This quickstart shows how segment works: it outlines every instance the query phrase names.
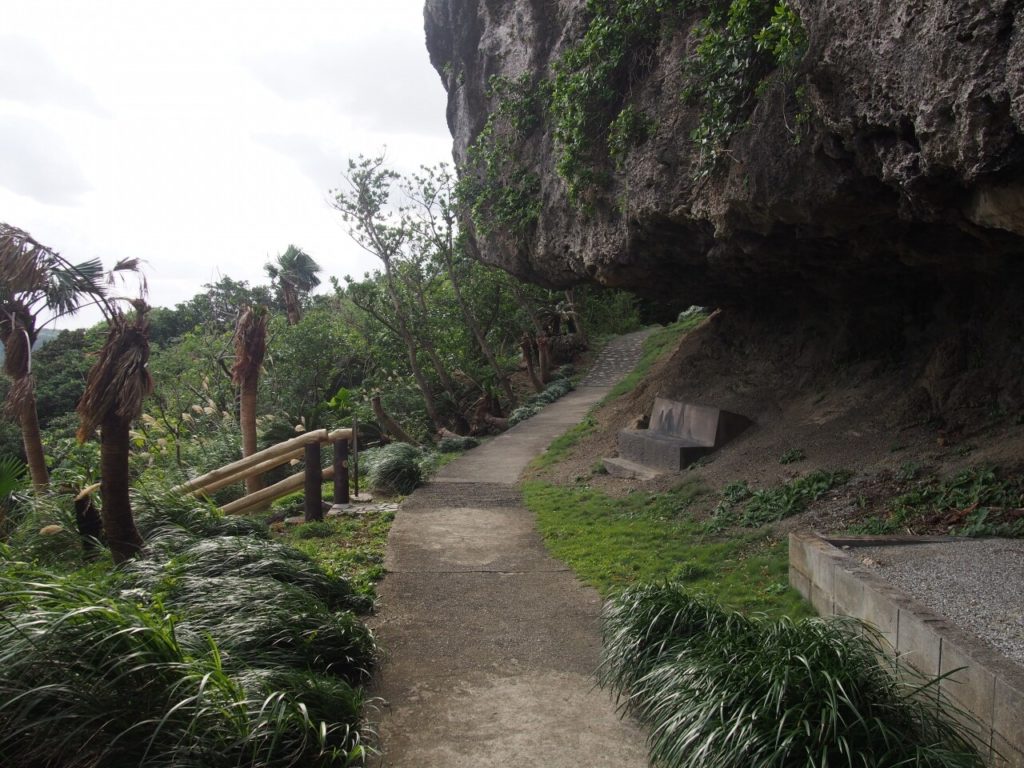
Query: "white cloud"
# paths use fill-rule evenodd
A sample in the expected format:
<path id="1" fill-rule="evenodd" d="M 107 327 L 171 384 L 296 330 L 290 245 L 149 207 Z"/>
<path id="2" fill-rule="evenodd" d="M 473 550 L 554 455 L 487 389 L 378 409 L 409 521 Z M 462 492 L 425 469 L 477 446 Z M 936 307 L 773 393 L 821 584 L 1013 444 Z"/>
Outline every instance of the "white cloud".
<path id="1" fill-rule="evenodd" d="M 73 205 L 90 189 L 90 185 L 60 136 L 45 123 L 36 119 L 0 114 L 0 185 L 15 193 L 29 197 L 39 203 L 56 206 Z"/>
<path id="2" fill-rule="evenodd" d="M 348 157 L 387 150 L 389 160 L 403 171 L 450 159 L 443 90 L 429 63 L 423 41 L 422 0 L 396 0 L 372 4 L 323 0 L 213 0 L 172 4 L 150 0 L 106 0 L 89 4 L 68 0 L 4 0 L 4 33 L 16 40 L 14 48 L 0 55 L 0 208 L 3 220 L 24 228 L 71 259 L 140 257 L 146 261 L 152 303 L 173 306 L 220 276 L 265 283 L 262 264 L 294 242 L 319 261 L 328 275 L 359 274 L 375 264 L 348 239 L 339 215 L 327 204 L 327 189 L 338 186 Z"/>

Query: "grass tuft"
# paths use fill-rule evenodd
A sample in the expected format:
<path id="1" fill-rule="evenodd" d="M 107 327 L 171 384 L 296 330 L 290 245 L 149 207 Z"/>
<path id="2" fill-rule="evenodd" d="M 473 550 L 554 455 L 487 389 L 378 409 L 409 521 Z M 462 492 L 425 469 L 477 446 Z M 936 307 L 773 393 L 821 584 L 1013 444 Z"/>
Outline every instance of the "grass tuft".
<path id="1" fill-rule="evenodd" d="M 832 619 L 773 620 L 726 611 L 706 597 L 693 597 L 677 584 L 666 583 L 630 589 L 608 604 L 603 617 L 604 647 L 599 680 L 650 729 L 649 744 L 652 764 L 670 768 L 807 766 L 811 768 L 840 765 L 873 768 L 912 766 L 981 768 L 983 763 L 957 719 L 966 715 L 938 704 L 935 683 L 897 666 L 884 654 L 876 633 L 856 622 Z"/>
<path id="2" fill-rule="evenodd" d="M 172 579 L 164 597 L 137 589 L 119 591 L 128 575 L 116 574 L 95 584 L 78 574 L 61 576 L 24 563 L 6 561 L 0 575 L 5 620 L 0 623 L 0 754 L 9 768 L 49 765 L 86 765 L 108 768 L 130 765 L 170 766 L 343 766 L 358 763 L 366 752 L 361 731 L 362 693 L 352 685 L 362 673 L 327 665 L 328 677 L 313 672 L 302 656 L 292 653 L 288 665 L 273 637 L 240 639 L 226 624 L 263 626 L 280 620 L 275 591 L 288 591 L 290 613 L 306 608 L 307 625 L 280 630 L 305 640 L 322 655 L 340 659 L 337 644 L 320 640 L 340 623 L 355 626 L 350 614 L 337 614 L 314 630 L 314 620 L 328 615 L 325 607 L 308 594 L 267 579 L 262 583 L 235 577 L 230 589 L 207 578 Z"/>
<path id="3" fill-rule="evenodd" d="M 374 490 L 393 495 L 406 495 L 410 493 L 424 481 L 424 475 L 420 463 L 422 456 L 420 451 L 417 447 L 404 443 L 394 443 L 364 453 L 362 461 L 366 462 L 368 483 Z"/>

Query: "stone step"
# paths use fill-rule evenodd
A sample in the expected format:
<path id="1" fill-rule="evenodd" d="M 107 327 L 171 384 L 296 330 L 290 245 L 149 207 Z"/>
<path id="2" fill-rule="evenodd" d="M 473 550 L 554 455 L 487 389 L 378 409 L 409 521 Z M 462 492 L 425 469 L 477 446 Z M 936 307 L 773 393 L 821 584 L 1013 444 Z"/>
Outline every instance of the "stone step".
<path id="1" fill-rule="evenodd" d="M 663 474 L 655 469 L 623 458 L 605 458 L 602 463 L 610 476 L 625 479 L 632 479 L 649 480 Z"/>
<path id="2" fill-rule="evenodd" d="M 663 471 L 679 471 L 712 451 L 712 447 L 701 445 L 690 439 L 675 437 L 645 430 L 623 430 L 618 433 L 617 445 L 620 456 L 630 461 Z"/>

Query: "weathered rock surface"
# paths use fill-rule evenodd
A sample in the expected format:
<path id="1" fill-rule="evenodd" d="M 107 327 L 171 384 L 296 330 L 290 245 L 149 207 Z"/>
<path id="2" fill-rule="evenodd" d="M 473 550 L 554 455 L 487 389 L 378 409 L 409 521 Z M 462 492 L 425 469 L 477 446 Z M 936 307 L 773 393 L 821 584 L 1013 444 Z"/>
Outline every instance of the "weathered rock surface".
<path id="1" fill-rule="evenodd" d="M 480 258 L 526 278 L 558 286 L 591 279 L 689 303 L 725 306 L 829 302 L 886 304 L 947 293 L 946 287 L 1019 285 L 1024 235 L 1024 4 L 1020 0 L 793 0 L 810 42 L 793 80 L 771 80 L 758 96 L 746 126 L 730 140 L 728 159 L 698 182 L 692 133 L 700 109 L 682 100 L 691 29 L 699 14 L 653 46 L 646 74 L 632 83 L 628 102 L 658 118 L 652 135 L 625 158 L 589 213 L 570 203 L 555 167 L 557 153 L 552 126 L 545 122 L 520 149 L 519 161 L 540 176 L 543 207 L 536 223 L 524 236 L 472 233 Z M 426 0 L 427 49 L 449 92 L 448 118 L 457 162 L 465 160 L 467 148 L 494 107 L 487 95 L 489 77 L 533 72 L 550 76 L 559 54 L 583 36 L 587 21 L 585 0 Z M 798 110 L 810 117 L 805 125 L 797 125 Z"/>

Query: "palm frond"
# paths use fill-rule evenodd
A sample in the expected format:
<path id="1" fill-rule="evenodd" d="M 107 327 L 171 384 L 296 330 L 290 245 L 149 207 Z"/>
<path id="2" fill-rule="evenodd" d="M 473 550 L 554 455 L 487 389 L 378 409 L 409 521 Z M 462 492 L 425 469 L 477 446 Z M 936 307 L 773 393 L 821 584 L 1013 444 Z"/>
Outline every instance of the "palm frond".
<path id="1" fill-rule="evenodd" d="M 109 334 L 96 363 L 89 372 L 85 390 L 77 409 L 81 419 L 78 435 L 79 441 L 85 441 L 108 415 L 116 415 L 124 419 L 135 419 L 141 414 L 143 400 L 152 391 L 153 383 L 147 367 L 149 352 L 146 312 L 143 305 L 131 320 L 118 310 L 109 318 L 110 327 Z"/>
<path id="2" fill-rule="evenodd" d="M 0 457 L 0 503 L 9 496 L 25 487 L 27 480 L 27 467 L 21 460 L 13 456 Z"/>
<path id="3" fill-rule="evenodd" d="M 12 329 L 11 324 L 0 324 L 0 339 L 3 343 L 5 349 L 4 370 L 7 375 L 16 381 L 25 377 L 31 373 L 31 357 L 32 335 L 29 329 L 25 328 L 21 323 L 16 321 Z"/>
<path id="4" fill-rule="evenodd" d="M 239 318 L 234 338 L 235 361 L 232 370 L 232 380 L 237 386 L 252 378 L 259 370 L 266 354 L 268 314 L 264 307 L 246 307 Z"/>

